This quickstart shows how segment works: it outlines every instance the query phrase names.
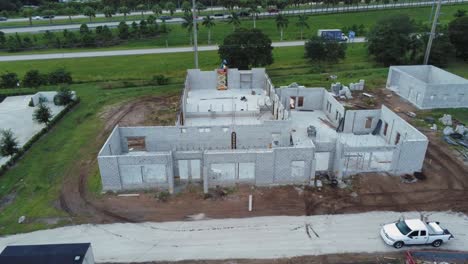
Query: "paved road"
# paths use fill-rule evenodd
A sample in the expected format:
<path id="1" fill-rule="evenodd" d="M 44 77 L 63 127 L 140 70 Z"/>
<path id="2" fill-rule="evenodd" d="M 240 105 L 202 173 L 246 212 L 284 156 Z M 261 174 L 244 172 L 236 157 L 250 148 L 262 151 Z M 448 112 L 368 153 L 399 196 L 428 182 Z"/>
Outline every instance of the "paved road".
<path id="1" fill-rule="evenodd" d="M 0 21 L 0 27 L 3 23 L 14 22 L 28 22 L 30 18 L 11 18 L 6 21 Z M 208 11 L 216 11 L 225 10 L 225 8 L 221 7 L 209 7 L 205 10 Z M 85 18 L 88 19 L 88 17 L 84 15 L 75 15 L 70 17 L 73 19 L 81 19 Z M 67 16 L 55 16 L 54 20 L 67 20 L 70 18 Z M 141 12 L 130 12 L 127 16 L 141 15 Z M 123 17 L 124 15 L 120 13 L 117 13 L 112 16 L 114 17 Z M 103 14 L 96 14 L 96 17 L 102 18 L 106 16 Z M 153 14 L 153 12 L 149 11 L 145 11 L 144 14 L 147 15 Z M 180 12 L 179 13 L 183 12 L 183 10 L 177 8 L 176 12 Z M 163 10 L 163 14 L 169 14 L 169 11 Z"/>
<path id="2" fill-rule="evenodd" d="M 58 243 L 76 243 L 91 242 L 97 262 L 128 262 L 173 261 L 195 259 L 228 259 L 233 258 L 268 259 L 306 255 L 317 255 L 356 252 L 395 252 L 394 248 L 384 244 L 379 235 L 379 229 L 382 224 L 398 220 L 402 214 L 393 212 L 371 212 L 362 214 L 329 215 L 289 217 L 285 216 L 236 219 L 228 219 L 176 222 L 128 224 L 88 225 L 72 226 L 4 237 L 0 238 L 0 251 L 7 245 Z M 454 234 L 455 238 L 442 246 L 443 250 L 468 250 L 468 217 L 462 214 L 454 213 L 435 212 L 429 214 L 429 221 L 439 221 Z M 419 213 L 403 213 L 407 218 L 419 218 Z"/>
<path id="3" fill-rule="evenodd" d="M 309 14 L 328 13 L 353 12 L 358 11 L 365 11 L 369 9 L 390 9 L 395 8 L 415 6 L 416 3 L 393 3 L 389 4 L 378 4 L 362 6 L 347 6 L 341 7 L 319 8 L 313 9 L 291 10 L 283 11 L 284 14 L 301 14 L 305 13 Z M 52 31 L 61 31 L 65 29 L 70 30 L 79 30 L 80 24 L 51 25 L 44 26 L 22 27 L 8 27 L 2 28 L 0 23 L 0 31 L 7 33 L 12 33 L 43 32 L 47 30 Z M 110 27 L 116 27 L 120 22 L 101 22 L 99 23 L 87 23 L 89 28 L 106 25 Z M 433 1 L 426 1 L 422 2 L 418 2 L 416 6 L 429 6 L 433 4 Z M 174 18 L 165 22 L 167 23 L 179 23 L 183 22 L 183 18 Z M 263 12 L 258 15 L 265 17 L 278 15 L 274 13 Z M 212 17 L 215 19 L 225 19 L 229 16 L 227 15 L 220 17 Z M 453 0 L 446 0 L 441 3 L 446 4 L 453 3 Z M 468 2 L 468 0 L 457 0 L 458 3 L 463 2 Z M 132 20 L 127 22 L 129 25 L 135 21 Z"/>
<path id="4" fill-rule="evenodd" d="M 115 56 L 138 55 L 153 54 L 170 53 L 193 52 L 193 47 L 179 47 L 177 48 L 165 48 L 143 49 L 121 50 L 104 51 L 86 52 L 55 53 L 49 54 L 38 54 L 18 55 L 14 55 L 0 56 L 0 62 L 14 61 L 35 60 L 60 59 L 69 58 L 76 58 L 99 57 Z M 288 42 L 275 42 L 271 45 L 274 47 L 282 47 L 303 46 L 305 41 L 290 41 Z M 218 46 L 214 45 L 209 46 L 199 46 L 199 51 L 209 51 L 218 50 Z M 356 43 L 365 42 L 365 38 L 357 38 L 353 41 Z"/>

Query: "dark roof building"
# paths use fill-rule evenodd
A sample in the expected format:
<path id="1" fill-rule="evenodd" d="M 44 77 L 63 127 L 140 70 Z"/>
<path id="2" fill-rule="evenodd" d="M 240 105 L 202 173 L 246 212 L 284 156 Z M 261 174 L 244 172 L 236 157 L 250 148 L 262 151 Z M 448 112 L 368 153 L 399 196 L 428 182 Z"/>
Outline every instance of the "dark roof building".
<path id="1" fill-rule="evenodd" d="M 0 255 L 0 264 L 94 264 L 94 258 L 91 245 L 90 243 L 77 243 L 75 244 L 58 244 L 36 245 L 21 245 L 7 246 Z"/>

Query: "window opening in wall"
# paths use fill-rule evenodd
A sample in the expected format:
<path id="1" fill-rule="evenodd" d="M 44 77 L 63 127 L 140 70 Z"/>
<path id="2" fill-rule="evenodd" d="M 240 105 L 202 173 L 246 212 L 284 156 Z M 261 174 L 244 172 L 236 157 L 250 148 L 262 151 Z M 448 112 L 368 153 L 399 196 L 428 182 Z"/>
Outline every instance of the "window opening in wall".
<path id="1" fill-rule="evenodd" d="M 367 117 L 365 125 L 365 128 L 370 129 L 372 125 L 373 117 Z"/>
<path id="2" fill-rule="evenodd" d="M 331 112 L 331 104 L 328 100 L 327 102 L 327 109 L 330 114 Z"/>
<path id="3" fill-rule="evenodd" d="M 136 151 L 146 151 L 146 146 L 145 137 L 127 137 L 126 140 L 127 140 L 128 150 L 129 152 Z"/>
<path id="4" fill-rule="evenodd" d="M 339 113 L 337 110 L 336 113 L 335 120 L 338 120 L 339 118 Z"/>
<path id="5" fill-rule="evenodd" d="M 397 132 L 397 134 L 395 140 L 395 145 L 397 145 L 400 141 L 400 137 L 401 137 L 400 133 Z"/>
<path id="6" fill-rule="evenodd" d="M 384 136 L 388 135 L 387 134 L 388 127 L 388 123 L 386 121 L 385 123 L 383 133 Z"/>
<path id="7" fill-rule="evenodd" d="M 290 109 L 295 109 L 295 107 L 296 97 L 290 97 Z"/>
<path id="8" fill-rule="evenodd" d="M 304 98 L 305 97 L 301 96 L 299 97 L 298 98 L 298 107 L 302 107 L 303 106 Z"/>

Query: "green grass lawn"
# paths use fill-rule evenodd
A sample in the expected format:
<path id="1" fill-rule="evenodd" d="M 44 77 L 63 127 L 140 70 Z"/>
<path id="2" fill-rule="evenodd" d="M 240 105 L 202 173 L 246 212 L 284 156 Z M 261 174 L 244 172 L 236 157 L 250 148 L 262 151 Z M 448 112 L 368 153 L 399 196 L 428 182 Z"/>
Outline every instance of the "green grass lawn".
<path id="1" fill-rule="evenodd" d="M 373 11 L 353 13 L 314 15 L 309 16 L 308 23 L 311 28 L 304 30 L 304 38 L 315 35 L 318 29 L 329 28 L 342 28 L 356 24 L 358 25 L 363 24 L 368 30 L 380 17 L 393 14 L 406 14 L 416 21 L 424 23 L 429 23 L 428 19 L 431 9 L 430 7 L 422 7 L 418 8 L 413 8 L 378 11 Z M 166 43 L 168 47 L 185 46 L 190 45 L 190 36 L 187 31 L 178 24 L 167 24 L 170 32 L 151 39 L 132 40 L 113 47 L 103 48 L 50 49 L 38 51 L 26 51 L 22 54 L 37 53 L 48 53 L 99 50 L 107 50 L 145 48 L 166 47 Z M 212 30 L 212 44 L 219 44 L 223 42 L 224 37 L 233 31 L 233 27 L 226 22 L 217 21 L 215 26 Z M 257 28 L 260 29 L 269 36 L 274 41 L 280 41 L 280 34 L 276 26 L 274 19 L 262 19 L 257 21 Z M 300 28 L 296 25 L 297 17 L 292 15 L 289 19 L 289 26 L 284 32 L 284 41 L 296 40 L 300 39 Z M 442 6 L 441 24 L 446 24 L 454 18 L 453 15 L 458 9 L 468 9 L 468 4 Z M 200 25 L 199 36 L 199 45 L 208 45 L 208 30 L 204 27 Z M 250 28 L 254 26 L 251 19 L 242 20 L 242 27 Z M 20 53 L 10 53 L 3 51 L 0 55 L 14 55 Z"/>
<path id="2" fill-rule="evenodd" d="M 34 221 L 41 218 L 45 218 L 66 216 L 66 213 L 60 210 L 57 202 L 61 184 L 65 176 L 70 174 L 77 161 L 95 158 L 101 145 L 96 143 L 95 139 L 104 126 L 99 114 L 105 106 L 143 96 L 152 95 L 165 95 L 181 92 L 186 69 L 193 67 L 193 57 L 191 53 L 177 53 L 134 56 L 125 56 L 35 61 L 0 62 L 0 69 L 17 73 L 21 76 L 30 69 L 38 69 L 42 72 L 49 72 L 61 66 L 72 72 L 75 81 L 80 83 L 70 86 L 82 99 L 80 104 L 63 118 L 51 131 L 37 142 L 17 165 L 0 178 L 0 198 L 13 192 L 17 195 L 13 203 L 0 212 L 0 234 L 23 232 L 56 226 Z M 309 63 L 304 57 L 304 47 L 274 48 L 274 63 L 267 68 L 269 74 L 276 86 L 287 85 L 294 82 L 311 87 L 323 86 L 328 88 L 331 82 L 326 79 L 332 73 L 343 83 L 355 82 L 361 79 L 366 79 L 366 90 L 384 86 L 388 69 L 373 62 L 368 56 L 364 44 L 356 44 L 348 47 L 346 59 L 339 63 L 318 65 Z M 157 87 L 151 86 L 117 89 L 102 89 L 102 82 L 122 82 L 126 80 L 149 80 L 155 74 L 164 74 L 170 77 L 170 85 Z M 220 60 L 216 52 L 200 52 L 200 65 L 203 70 L 211 70 L 218 67 Z M 97 166 L 91 169 L 88 187 L 92 193 L 98 193 L 100 189 L 100 181 Z M 468 64 L 460 61 L 453 61 L 449 66 L 450 70 L 468 78 Z M 33 222 L 20 225 L 16 222 L 22 214 Z M 26 89 L 0 90 L 0 93 L 32 90 Z M 453 110 L 455 116 L 466 113 Z M 54 91 L 58 87 L 47 87 Z M 66 224 L 66 221 L 58 224 Z"/>

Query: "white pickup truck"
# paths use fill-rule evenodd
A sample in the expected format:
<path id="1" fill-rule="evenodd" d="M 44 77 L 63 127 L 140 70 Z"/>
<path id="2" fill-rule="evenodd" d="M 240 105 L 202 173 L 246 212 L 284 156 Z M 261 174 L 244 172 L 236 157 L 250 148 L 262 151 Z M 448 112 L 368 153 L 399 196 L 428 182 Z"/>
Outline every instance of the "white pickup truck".
<path id="1" fill-rule="evenodd" d="M 419 219 L 410 219 L 384 225 L 381 230 L 380 234 L 385 243 L 398 249 L 406 245 L 426 245 L 430 244 L 435 247 L 441 246 L 443 242 L 446 242 L 454 237 L 447 229 L 441 228 L 438 222 L 426 222 L 426 223 Z"/>

